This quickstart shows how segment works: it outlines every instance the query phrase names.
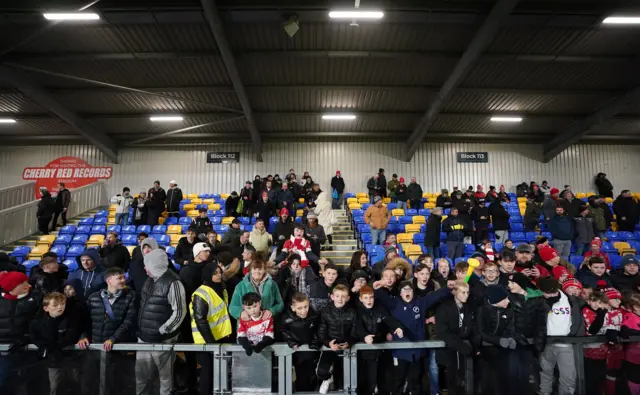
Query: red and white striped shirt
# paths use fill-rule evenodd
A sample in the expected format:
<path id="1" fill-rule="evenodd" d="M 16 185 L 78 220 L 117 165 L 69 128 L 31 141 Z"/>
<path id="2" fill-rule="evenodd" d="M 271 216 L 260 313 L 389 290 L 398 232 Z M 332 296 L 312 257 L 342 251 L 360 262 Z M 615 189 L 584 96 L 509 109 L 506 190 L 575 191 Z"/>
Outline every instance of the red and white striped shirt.
<path id="1" fill-rule="evenodd" d="M 240 320 L 238 330 L 237 337 L 246 337 L 251 344 L 255 345 L 262 341 L 263 337 L 267 336 L 268 337 L 274 338 L 274 325 L 273 316 L 268 319 L 263 319 L 264 311 L 263 311 L 259 318 L 252 318 L 248 321 L 244 321 Z"/>

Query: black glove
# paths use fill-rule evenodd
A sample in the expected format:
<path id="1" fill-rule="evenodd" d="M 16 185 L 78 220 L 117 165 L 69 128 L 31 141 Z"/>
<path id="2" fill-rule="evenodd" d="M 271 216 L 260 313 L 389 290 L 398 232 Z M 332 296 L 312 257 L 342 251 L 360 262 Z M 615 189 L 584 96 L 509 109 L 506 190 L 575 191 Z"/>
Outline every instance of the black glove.
<path id="1" fill-rule="evenodd" d="M 238 337 L 238 343 L 242 346 L 245 351 L 247 355 L 247 356 L 251 356 L 253 352 L 253 349 L 251 344 L 247 338 L 245 337 Z"/>
<path id="2" fill-rule="evenodd" d="M 525 346 L 529 345 L 528 339 L 522 334 L 520 333 L 515 336 L 516 343 L 521 346 Z"/>
<path id="3" fill-rule="evenodd" d="M 616 330 L 610 329 L 608 330 L 607 330 L 605 336 L 606 334 L 607 342 L 611 345 L 615 345 L 619 343 L 618 334 L 620 333 Z"/>
<path id="4" fill-rule="evenodd" d="M 8 351 L 8 353 L 13 353 L 21 351 L 23 347 L 27 344 L 24 340 L 14 340 L 10 345 Z"/>
<path id="5" fill-rule="evenodd" d="M 245 350 L 247 356 L 251 356 L 253 352 L 253 350 L 251 346 L 247 346 L 243 345 L 243 347 Z"/>
<path id="6" fill-rule="evenodd" d="M 261 353 L 261 352 L 266 346 L 265 344 L 259 343 L 253 347 L 253 350 L 257 353 Z"/>

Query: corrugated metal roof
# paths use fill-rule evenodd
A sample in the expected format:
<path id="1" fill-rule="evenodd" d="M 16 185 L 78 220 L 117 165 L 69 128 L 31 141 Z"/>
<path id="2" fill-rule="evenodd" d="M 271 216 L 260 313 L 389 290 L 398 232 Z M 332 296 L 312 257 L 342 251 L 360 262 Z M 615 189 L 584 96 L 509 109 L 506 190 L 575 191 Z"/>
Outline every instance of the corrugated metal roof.
<path id="1" fill-rule="evenodd" d="M 434 132 L 449 132 L 454 133 L 459 132 L 519 134 L 535 132 L 545 132 L 552 133 L 569 124 L 572 119 L 558 118 L 542 118 L 538 117 L 530 118 L 525 118 L 522 122 L 517 124 L 501 123 L 495 123 L 490 121 L 490 115 L 484 116 L 464 116 L 449 114 L 440 114 L 433 125 L 430 130 Z"/>
<path id="2" fill-rule="evenodd" d="M 574 114 L 589 113 L 611 98 L 611 95 L 593 94 L 561 94 L 557 93 L 549 94 L 542 93 L 538 94 L 512 93 L 482 93 L 459 91 L 453 97 L 444 107 L 443 112 L 485 112 L 489 111 L 496 112 L 523 112 L 551 114 L 555 113 L 560 114 L 565 113 Z"/>
<path id="3" fill-rule="evenodd" d="M 636 119 L 628 119 L 614 118 L 607 121 L 600 125 L 593 127 L 589 132 L 590 135 L 636 135 L 640 134 L 640 120 Z"/>
<path id="4" fill-rule="evenodd" d="M 358 84 L 403 85 L 438 85 L 443 84 L 457 61 L 449 59 L 428 59 L 420 58 L 414 59 L 346 58 L 299 58 L 264 56 L 255 56 L 250 64 L 241 60 L 238 64 L 243 82 L 247 85 L 273 85 L 284 84 L 289 85 L 298 84 L 302 85 L 315 84 Z"/>
<path id="5" fill-rule="evenodd" d="M 68 124 L 56 118 L 44 118 L 42 119 L 35 119 L 21 120 L 13 124 L 4 124 L 0 125 L 0 135 L 9 136 L 36 135 L 73 135 L 77 134 Z"/>
<path id="6" fill-rule="evenodd" d="M 427 104 L 435 95 L 435 91 L 421 88 L 391 89 L 332 89 L 318 88 L 276 89 L 249 89 L 250 100 L 255 111 L 277 111 L 281 112 L 292 111 L 320 111 L 330 109 L 350 109 L 356 111 L 422 111 L 426 109 Z"/>
<path id="7" fill-rule="evenodd" d="M 489 46 L 485 52 L 543 54 L 552 54 L 563 53 L 569 49 L 573 43 L 591 34 L 591 31 L 582 30 L 570 28 L 560 28 L 550 27 L 544 28 L 536 27 L 506 26 L 501 29 L 496 38 Z"/>
<path id="8" fill-rule="evenodd" d="M 39 106 L 33 103 L 27 99 L 20 93 L 2 93 L 0 96 L 0 112 L 13 113 L 42 113 L 46 111 Z"/>
<path id="9" fill-rule="evenodd" d="M 153 134 L 167 132 L 192 126 L 199 125 L 227 118 L 229 116 L 201 116 L 185 118 L 183 122 L 172 122 L 166 123 L 152 122 L 145 118 L 112 118 L 108 119 L 100 118 L 93 118 L 89 120 L 96 128 L 110 135 L 131 134 Z M 238 119 L 190 131 L 188 133 L 201 132 L 244 132 L 249 130 L 244 119 Z"/>
<path id="10" fill-rule="evenodd" d="M 399 114 L 389 113 L 387 114 L 371 114 L 359 115 L 356 121 L 328 121 L 322 120 L 320 114 L 311 115 L 301 114 L 300 115 L 294 114 L 287 115 L 279 114 L 256 114 L 256 121 L 261 132 L 291 132 L 294 138 L 298 132 L 322 131 L 323 132 L 341 132 L 352 131 L 361 132 L 365 135 L 367 131 L 409 131 L 413 129 L 418 121 L 421 114 Z"/>

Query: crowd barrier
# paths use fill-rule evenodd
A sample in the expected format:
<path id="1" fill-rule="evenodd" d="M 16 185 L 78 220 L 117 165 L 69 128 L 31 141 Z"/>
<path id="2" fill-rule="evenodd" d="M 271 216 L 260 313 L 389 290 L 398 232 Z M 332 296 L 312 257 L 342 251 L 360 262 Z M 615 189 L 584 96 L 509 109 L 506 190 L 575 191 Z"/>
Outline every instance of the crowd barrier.
<path id="1" fill-rule="evenodd" d="M 35 181 L 0 189 L 0 210 L 2 210 L 26 203 L 34 200 L 35 192 Z"/>
<path id="2" fill-rule="evenodd" d="M 38 227 L 36 215 L 39 200 L 32 200 L 27 203 L 1 210 L 0 211 L 0 245 L 5 245 L 38 232 Z M 67 218 L 71 218 L 98 207 L 105 206 L 109 203 L 104 182 L 97 182 L 92 184 L 72 190 L 71 193 L 71 202 L 67 214 Z"/>
<path id="3" fill-rule="evenodd" d="M 166 351 L 190 353 L 191 352 L 204 352 L 213 354 L 213 395 L 246 394 L 265 393 L 283 395 L 293 394 L 293 353 L 298 352 L 314 351 L 304 346 L 295 351 L 283 343 L 277 343 L 265 348 L 261 354 L 247 357 L 242 347 L 236 344 L 209 344 L 205 345 L 183 344 L 160 344 L 125 343 L 113 345 L 113 351 L 143 352 Z M 343 368 L 343 388 L 331 393 L 350 395 L 356 395 L 358 380 L 358 360 L 357 355 L 358 351 L 377 350 L 412 349 L 417 348 L 433 349 L 446 347 L 443 341 L 423 341 L 419 342 L 392 342 L 372 345 L 356 344 L 342 354 Z M 576 395 L 586 395 L 585 385 L 583 345 L 590 343 L 606 342 L 606 337 L 548 337 L 548 343 L 569 344 L 573 346 L 577 373 Z M 91 344 L 88 349 L 100 353 L 100 386 L 99 395 L 107 395 L 106 386 L 106 369 L 110 353 L 102 352 L 102 344 Z M 465 394 L 474 395 L 473 358 L 466 358 Z M 640 336 L 622 340 L 622 342 L 640 342 Z M 240 361 L 246 361 L 253 366 L 231 366 Z M 34 345 L 28 345 L 25 352 L 38 350 Z M 0 352 L 8 350 L 8 345 L 0 343 Z M 271 383 L 277 383 L 277 391 L 271 391 Z M 79 352 L 88 352 L 80 350 L 77 346 L 73 348 Z M 272 365 L 272 356 L 277 361 Z M 256 361 L 261 367 L 252 365 Z M 328 347 L 322 350 L 329 351 Z"/>

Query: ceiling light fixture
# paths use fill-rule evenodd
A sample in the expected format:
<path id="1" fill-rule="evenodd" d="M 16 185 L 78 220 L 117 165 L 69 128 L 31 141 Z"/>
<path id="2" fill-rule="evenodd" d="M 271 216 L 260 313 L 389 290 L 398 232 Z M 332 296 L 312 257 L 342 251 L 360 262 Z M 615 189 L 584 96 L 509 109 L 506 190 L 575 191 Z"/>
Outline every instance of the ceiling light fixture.
<path id="1" fill-rule="evenodd" d="M 612 16 L 604 19 L 602 23 L 605 24 L 640 24 L 640 17 L 632 17 L 616 16 Z"/>
<path id="2" fill-rule="evenodd" d="M 521 117 L 515 117 L 499 116 L 495 116 L 490 119 L 493 122 L 497 122 L 516 123 L 520 122 L 524 119 Z"/>
<path id="3" fill-rule="evenodd" d="M 357 10 L 342 10 L 338 11 L 329 11 L 329 17 L 333 19 L 380 19 L 384 17 L 384 12 L 380 11 L 376 11 L 370 10 L 371 11 Z"/>
<path id="4" fill-rule="evenodd" d="M 100 16 L 95 13 L 90 13 L 75 12 L 71 13 L 44 13 L 43 16 L 48 20 L 69 21 L 92 20 L 99 20 Z"/>
<path id="5" fill-rule="evenodd" d="M 0 118 L 0 123 L 16 123 L 16 120 L 15 119 L 7 118 Z"/>
<path id="6" fill-rule="evenodd" d="M 354 120 L 356 119 L 356 115 L 352 114 L 324 114 L 326 115 L 322 115 L 322 119 L 325 120 Z"/>
<path id="7" fill-rule="evenodd" d="M 152 116 L 150 117 L 150 121 L 155 122 L 179 122 L 184 120 L 185 119 L 181 116 L 170 115 L 166 116 Z"/>

